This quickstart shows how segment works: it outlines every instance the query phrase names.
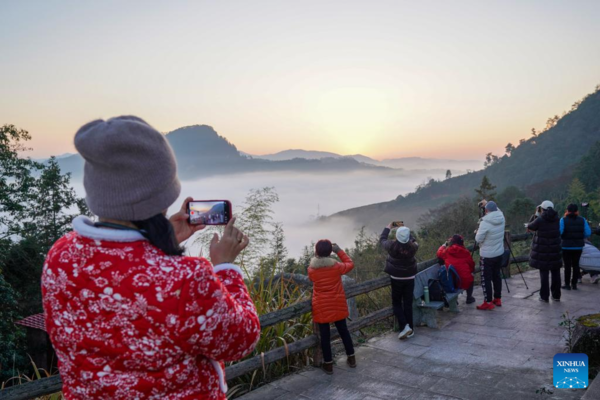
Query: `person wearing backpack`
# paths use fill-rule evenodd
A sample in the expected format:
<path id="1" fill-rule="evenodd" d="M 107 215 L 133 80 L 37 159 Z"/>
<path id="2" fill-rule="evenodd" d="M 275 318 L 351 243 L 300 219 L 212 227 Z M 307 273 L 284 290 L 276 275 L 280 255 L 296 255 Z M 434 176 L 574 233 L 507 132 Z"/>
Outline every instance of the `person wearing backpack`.
<path id="1" fill-rule="evenodd" d="M 497 306 L 502 306 L 501 299 L 502 284 L 501 271 L 503 256 L 505 251 L 504 246 L 505 218 L 503 214 L 494 201 L 484 202 L 485 215 L 481 218 L 475 239 L 480 248 L 481 280 L 485 299 L 483 303 L 476 308 L 480 310 L 492 310 Z"/>
<path id="2" fill-rule="evenodd" d="M 417 264 L 415 256 L 418 249 L 418 245 L 415 239 L 411 236 L 409 228 L 404 226 L 398 228 L 396 232 L 396 240 L 390 240 L 388 236 L 392 226 L 391 222 L 383 231 L 380 237 L 380 242 L 383 248 L 388 254 L 384 271 L 391 276 L 392 302 L 394 313 L 398 321 L 401 331 L 398 338 L 402 340 L 414 336 L 412 305 L 414 293 L 415 277 L 417 273 Z"/>
<path id="3" fill-rule="evenodd" d="M 313 283 L 312 309 L 314 322 L 318 324 L 319 328 L 324 362 L 321 368 L 329 375 L 333 374 L 333 358 L 330 340 L 330 324 L 334 323 L 343 342 L 347 356 L 347 363 L 352 368 L 357 367 L 352 339 L 347 326 L 346 319 L 349 315 L 346 297 L 342 282 L 342 276 L 350 272 L 354 267 L 354 263 L 350 258 L 337 244 L 333 244 L 328 240 L 319 240 L 315 246 L 315 257 L 311 259 L 308 271 L 308 277 Z M 340 258 L 340 262 L 330 256 L 333 252 Z"/>
<path id="4" fill-rule="evenodd" d="M 591 229 L 586 219 L 579 215 L 577 204 L 569 204 L 565 215 L 560 221 L 560 227 L 562 254 L 565 269 L 564 272 L 565 283 L 562 289 L 569 290 L 577 290 L 577 284 L 578 280 L 581 276 L 579 264 L 582 253 L 585 244 L 584 240 L 591 236 Z"/>
<path id="5" fill-rule="evenodd" d="M 451 266 L 457 273 L 459 278 L 454 287 L 468 291 L 466 303 L 469 304 L 476 302 L 473 296 L 474 284 L 474 280 L 473 276 L 475 264 L 470 252 L 465 248 L 463 236 L 458 235 L 454 235 L 451 239 L 439 248 L 437 252 L 437 256 L 449 271 Z"/>

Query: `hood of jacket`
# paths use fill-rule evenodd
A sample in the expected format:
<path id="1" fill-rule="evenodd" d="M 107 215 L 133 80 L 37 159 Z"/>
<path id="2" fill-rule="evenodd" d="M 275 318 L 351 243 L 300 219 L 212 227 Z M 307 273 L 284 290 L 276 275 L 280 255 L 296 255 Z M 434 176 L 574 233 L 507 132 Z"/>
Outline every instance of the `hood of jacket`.
<path id="1" fill-rule="evenodd" d="M 549 210 L 544 210 L 541 215 L 542 218 L 547 221 L 552 222 L 558 220 L 558 214 L 555 210 L 551 209 L 547 209 Z"/>
<path id="2" fill-rule="evenodd" d="M 336 264 L 338 261 L 331 257 L 313 257 L 310 262 L 309 267 L 315 269 L 330 267 Z"/>
<path id="3" fill-rule="evenodd" d="M 485 221 L 493 225 L 500 225 L 504 223 L 505 222 L 505 218 L 503 214 L 500 210 L 492 212 L 491 212 L 486 215 L 482 218 L 482 221 Z"/>
<path id="4" fill-rule="evenodd" d="M 455 245 L 451 245 L 446 251 L 447 254 L 453 257 L 457 258 L 461 258 L 470 257 L 470 252 L 463 246 Z"/>

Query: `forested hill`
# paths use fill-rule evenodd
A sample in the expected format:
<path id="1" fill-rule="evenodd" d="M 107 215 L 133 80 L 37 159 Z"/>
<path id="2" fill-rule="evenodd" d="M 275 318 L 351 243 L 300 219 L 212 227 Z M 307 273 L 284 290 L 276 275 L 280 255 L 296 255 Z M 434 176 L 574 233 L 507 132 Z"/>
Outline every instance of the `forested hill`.
<path id="1" fill-rule="evenodd" d="M 516 186 L 523 189 L 571 173 L 573 168 L 596 142 L 600 141 L 600 90 L 596 91 L 574 105 L 573 110 L 560 118 L 556 117 L 548 122 L 549 129 L 521 143 L 502 157 L 489 157 L 492 164 L 483 170 L 442 181 L 431 181 L 404 197 L 400 196 L 395 200 L 352 209 L 335 214 L 331 218 L 340 217 L 350 218 L 359 226 L 363 225 L 375 229 L 392 220 L 402 219 L 414 226 L 419 217 L 429 209 L 455 200 L 464 195 L 473 196 L 475 188 L 479 187 L 485 174 L 499 191 L 509 186 Z"/>

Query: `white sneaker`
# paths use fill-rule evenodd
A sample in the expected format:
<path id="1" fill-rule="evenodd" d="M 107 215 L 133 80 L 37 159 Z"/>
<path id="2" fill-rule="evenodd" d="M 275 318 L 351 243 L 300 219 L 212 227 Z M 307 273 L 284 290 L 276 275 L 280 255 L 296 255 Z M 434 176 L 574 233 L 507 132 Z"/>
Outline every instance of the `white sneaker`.
<path id="1" fill-rule="evenodd" d="M 600 279 L 600 275 L 597 275 L 590 278 L 591 283 L 596 284 L 598 284 L 598 282 Z"/>
<path id="2" fill-rule="evenodd" d="M 413 330 L 409 335 L 406 336 L 407 340 L 409 338 L 412 338 L 415 334 Z"/>
<path id="3" fill-rule="evenodd" d="M 402 340 L 408 337 L 413 334 L 413 332 L 408 323 L 400 333 L 399 332 L 398 339 Z"/>

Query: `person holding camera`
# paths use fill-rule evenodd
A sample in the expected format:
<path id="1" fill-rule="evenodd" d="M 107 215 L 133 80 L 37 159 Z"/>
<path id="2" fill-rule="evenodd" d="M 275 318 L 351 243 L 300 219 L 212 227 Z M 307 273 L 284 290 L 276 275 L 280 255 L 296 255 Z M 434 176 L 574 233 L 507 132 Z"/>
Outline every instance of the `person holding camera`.
<path id="1" fill-rule="evenodd" d="M 560 222 L 558 214 L 554 209 L 554 204 L 550 201 L 546 200 L 540 205 L 542 212 L 540 216 L 527 225 L 527 230 L 535 233 L 530 254 L 530 266 L 539 270 L 540 275 L 541 285 L 539 296 L 539 300 L 548 303 L 551 294 L 554 301 L 560 301 L 561 295 L 561 284 L 560 269 L 562 265 Z"/>
<path id="2" fill-rule="evenodd" d="M 342 276 L 350 272 L 354 267 L 354 263 L 350 258 L 337 244 L 333 244 L 328 240 L 319 240 L 315 246 L 315 257 L 311 259 L 308 271 L 308 277 L 313 283 L 312 309 L 313 321 L 318 324 L 324 363 L 321 368 L 329 375 L 333 374 L 333 358 L 331 344 L 330 324 L 334 323 L 336 327 L 344 345 L 347 357 L 347 364 L 352 368 L 357 367 L 352 339 L 345 320 L 349 315 L 346 297 L 342 281 Z M 338 256 L 341 262 L 331 257 L 332 252 Z"/>
<path id="3" fill-rule="evenodd" d="M 219 239 L 216 233 L 208 248 L 212 263 L 202 257 L 185 257 L 179 244 L 204 227 L 190 224 L 186 212 L 188 198 L 179 211 L 169 219 L 164 215 L 180 194 L 175 157 L 165 137 L 140 118 L 124 116 L 106 120 L 96 120 L 85 125 L 75 134 L 75 146 L 85 161 L 84 183 L 87 205 L 100 221 L 81 216 L 73 219 L 73 229 L 54 244 L 47 256 L 42 275 L 42 292 L 46 328 L 57 355 L 64 397 L 68 399 L 198 398 L 225 399 L 227 390 L 224 362 L 240 360 L 254 349 L 261 333 L 258 315 L 245 285 L 242 272 L 233 262 L 249 242 L 248 237 L 236 228 L 232 219 Z"/>
<path id="4" fill-rule="evenodd" d="M 473 276 L 475 264 L 470 252 L 464 247 L 464 241 L 463 236 L 456 234 L 437 250 L 437 258 L 441 260 L 446 267 L 453 266 L 457 272 L 460 279 L 460 288 L 466 290 L 467 296 L 466 304 L 471 304 L 476 301 L 473 296 L 474 284 L 474 280 Z"/>
<path id="5" fill-rule="evenodd" d="M 579 215 L 577 204 L 569 204 L 564 217 L 560 219 L 560 228 L 562 253 L 565 271 L 564 269 L 565 284 L 561 289 L 570 290 L 577 290 L 577 283 L 581 276 L 579 264 L 586 239 L 590 237 L 592 232 L 587 220 Z"/>
<path id="6" fill-rule="evenodd" d="M 479 246 L 482 285 L 484 297 L 484 302 L 480 305 L 476 307 L 480 310 L 492 310 L 497 306 L 502 306 L 501 300 L 502 284 L 501 272 L 504 248 L 505 217 L 493 200 L 488 202 L 484 200 L 480 205 L 483 209 L 484 215 L 480 220 L 475 239 Z"/>
<path id="7" fill-rule="evenodd" d="M 391 282 L 392 300 L 393 310 L 399 324 L 400 331 L 398 338 L 403 340 L 414 336 L 412 305 L 414 293 L 415 277 L 417 273 L 417 264 L 415 256 L 418 249 L 418 244 L 412 236 L 408 227 L 402 226 L 398 227 L 396 231 L 396 240 L 390 240 L 389 237 L 390 230 L 394 227 L 395 223 L 390 223 L 383 231 L 380 237 L 380 242 L 383 248 L 388 254 L 384 271 L 390 275 Z"/>

